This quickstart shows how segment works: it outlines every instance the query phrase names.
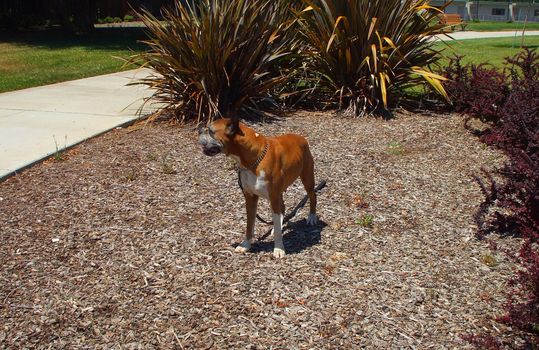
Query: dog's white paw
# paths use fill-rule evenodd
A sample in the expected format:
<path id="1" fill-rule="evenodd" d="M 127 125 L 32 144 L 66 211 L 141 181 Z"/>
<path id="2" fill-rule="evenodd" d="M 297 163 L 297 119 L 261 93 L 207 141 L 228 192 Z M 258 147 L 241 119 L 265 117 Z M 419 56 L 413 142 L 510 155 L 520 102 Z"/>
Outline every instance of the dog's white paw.
<path id="1" fill-rule="evenodd" d="M 246 240 L 245 240 L 235 248 L 235 251 L 238 253 L 244 253 L 250 250 L 251 246 L 251 245 L 250 241 Z"/>
<path id="2" fill-rule="evenodd" d="M 283 258 L 286 254 L 284 248 L 276 247 L 275 247 L 273 251 L 273 256 L 278 259 Z"/>
<path id="3" fill-rule="evenodd" d="M 318 224 L 318 219 L 316 215 L 311 213 L 311 214 L 307 217 L 306 222 L 308 225 L 314 225 Z"/>

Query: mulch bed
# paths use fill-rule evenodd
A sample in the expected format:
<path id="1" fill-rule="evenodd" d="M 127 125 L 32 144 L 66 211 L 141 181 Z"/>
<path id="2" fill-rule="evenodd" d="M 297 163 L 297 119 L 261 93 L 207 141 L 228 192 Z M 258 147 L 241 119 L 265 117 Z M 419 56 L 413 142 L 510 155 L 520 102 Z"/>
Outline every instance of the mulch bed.
<path id="1" fill-rule="evenodd" d="M 294 132 L 307 136 L 315 158 L 317 180 L 327 179 L 327 187 L 320 193 L 318 211 L 322 224 L 315 227 L 305 226 L 306 207 L 285 228 L 286 258 L 273 259 L 271 235 L 255 245 L 252 253 L 234 254 L 234 246 L 242 240 L 246 212 L 231 161 L 222 156 L 208 158 L 201 153 L 194 130 L 164 123 L 115 130 L 67 152 L 65 161 L 46 161 L 0 183 L 0 348 L 238 348 L 432 348 L 436 349 L 469 347 L 460 336 L 487 328 L 505 332 L 505 328 L 491 320 L 502 312 L 504 286 L 514 267 L 502 252 L 491 251 L 487 243 L 476 239 L 473 215 L 483 198 L 474 176 L 500 165 L 504 159 L 502 153 L 486 147 L 464 129 L 462 116 L 400 114 L 393 120 L 338 118 L 331 112 L 297 112 L 288 118 L 257 124 L 254 128 L 267 135 Z M 298 180 L 284 195 L 287 208 L 293 207 L 305 194 Z M 501 247 L 519 244 L 515 238 L 494 238 Z M 258 208 L 262 216 L 271 218 L 268 204 L 263 200 Z M 269 226 L 257 223 L 257 235 L 262 236 Z"/>

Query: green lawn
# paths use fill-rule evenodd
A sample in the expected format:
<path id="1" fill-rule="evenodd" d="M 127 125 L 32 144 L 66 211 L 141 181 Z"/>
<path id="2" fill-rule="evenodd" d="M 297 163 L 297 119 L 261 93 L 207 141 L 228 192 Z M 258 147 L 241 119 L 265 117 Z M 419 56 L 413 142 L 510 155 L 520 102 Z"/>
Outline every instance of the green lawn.
<path id="1" fill-rule="evenodd" d="M 143 48 L 137 41 L 144 38 L 143 28 L 103 28 L 90 35 L 77 36 L 58 32 L 45 31 L 39 32 L 28 32 L 8 35 L 0 33 L 0 92 L 9 91 L 119 71 L 131 67 L 122 67 L 124 62 L 113 57 L 126 57 L 132 54 L 132 50 L 139 51 Z M 451 56 L 455 54 L 464 55 L 464 63 L 475 62 L 488 62 L 497 66 L 501 65 L 505 57 L 512 56 L 520 51 L 519 46 L 522 38 L 506 38 L 463 40 L 450 42 L 451 47 L 445 49 L 444 55 Z M 539 36 L 529 36 L 524 38 L 524 44 L 535 48 L 539 48 Z M 437 44 L 438 48 L 445 47 L 445 44 Z M 442 64 L 447 63 L 448 59 L 443 59 Z"/>
<path id="2" fill-rule="evenodd" d="M 446 57 L 455 55 L 456 54 L 464 56 L 463 63 L 479 63 L 486 62 L 496 66 L 501 66 L 505 57 L 512 56 L 521 51 L 520 46 L 522 38 L 520 37 L 515 38 L 512 37 L 508 38 L 500 38 L 478 39 L 450 41 L 449 47 L 441 43 L 436 45 L 437 48 L 445 47 L 444 54 Z M 524 36 L 524 45 L 535 48 L 539 48 L 539 36 Z M 448 59 L 444 58 L 440 64 L 444 65 L 447 63 Z"/>
<path id="3" fill-rule="evenodd" d="M 522 22 L 514 22 L 510 23 L 504 22 L 483 21 L 479 22 L 467 22 L 466 31 L 497 31 L 522 30 L 524 23 Z M 539 30 L 539 22 L 527 22 L 526 25 L 526 30 Z"/>
<path id="4" fill-rule="evenodd" d="M 124 62 L 113 57 L 126 57 L 132 54 L 132 50 L 138 51 L 142 49 L 142 45 L 136 41 L 144 38 L 143 30 L 139 28 L 102 28 L 89 35 L 75 35 L 57 31 L 24 32 L 13 34 L 0 33 L 0 92 L 4 92 L 103 74 L 129 69 L 129 67 L 122 67 Z"/>

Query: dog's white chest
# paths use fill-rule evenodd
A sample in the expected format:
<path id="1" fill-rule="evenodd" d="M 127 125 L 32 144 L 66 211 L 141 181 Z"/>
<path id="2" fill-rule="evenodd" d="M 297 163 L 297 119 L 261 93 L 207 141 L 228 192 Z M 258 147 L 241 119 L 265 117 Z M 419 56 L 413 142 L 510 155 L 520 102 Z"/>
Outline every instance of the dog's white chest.
<path id="1" fill-rule="evenodd" d="M 245 169 L 240 169 L 240 178 L 242 185 L 244 191 L 249 193 L 263 197 L 267 199 L 269 198 L 267 186 L 267 181 L 265 177 L 265 171 L 260 171 L 258 178 L 252 171 Z"/>

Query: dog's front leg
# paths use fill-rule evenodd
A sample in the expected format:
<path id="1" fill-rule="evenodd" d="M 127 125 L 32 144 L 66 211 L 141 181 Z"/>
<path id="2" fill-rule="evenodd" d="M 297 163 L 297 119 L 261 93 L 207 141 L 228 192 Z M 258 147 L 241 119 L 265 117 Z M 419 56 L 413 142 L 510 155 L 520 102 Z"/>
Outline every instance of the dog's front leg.
<path id="1" fill-rule="evenodd" d="M 243 253 L 247 251 L 251 248 L 252 239 L 254 235 L 254 231 L 255 219 L 257 210 L 258 196 L 254 195 L 244 192 L 245 199 L 246 203 L 247 221 L 247 225 L 246 229 L 245 238 L 241 244 L 236 247 L 236 252 Z"/>
<path id="2" fill-rule="evenodd" d="M 282 194 L 275 197 L 271 196 L 270 201 L 273 213 L 273 227 L 274 245 L 274 249 L 273 254 L 275 258 L 281 258 L 285 256 L 285 250 L 283 242 L 282 233 L 282 229 L 284 213 L 284 204 Z"/>

